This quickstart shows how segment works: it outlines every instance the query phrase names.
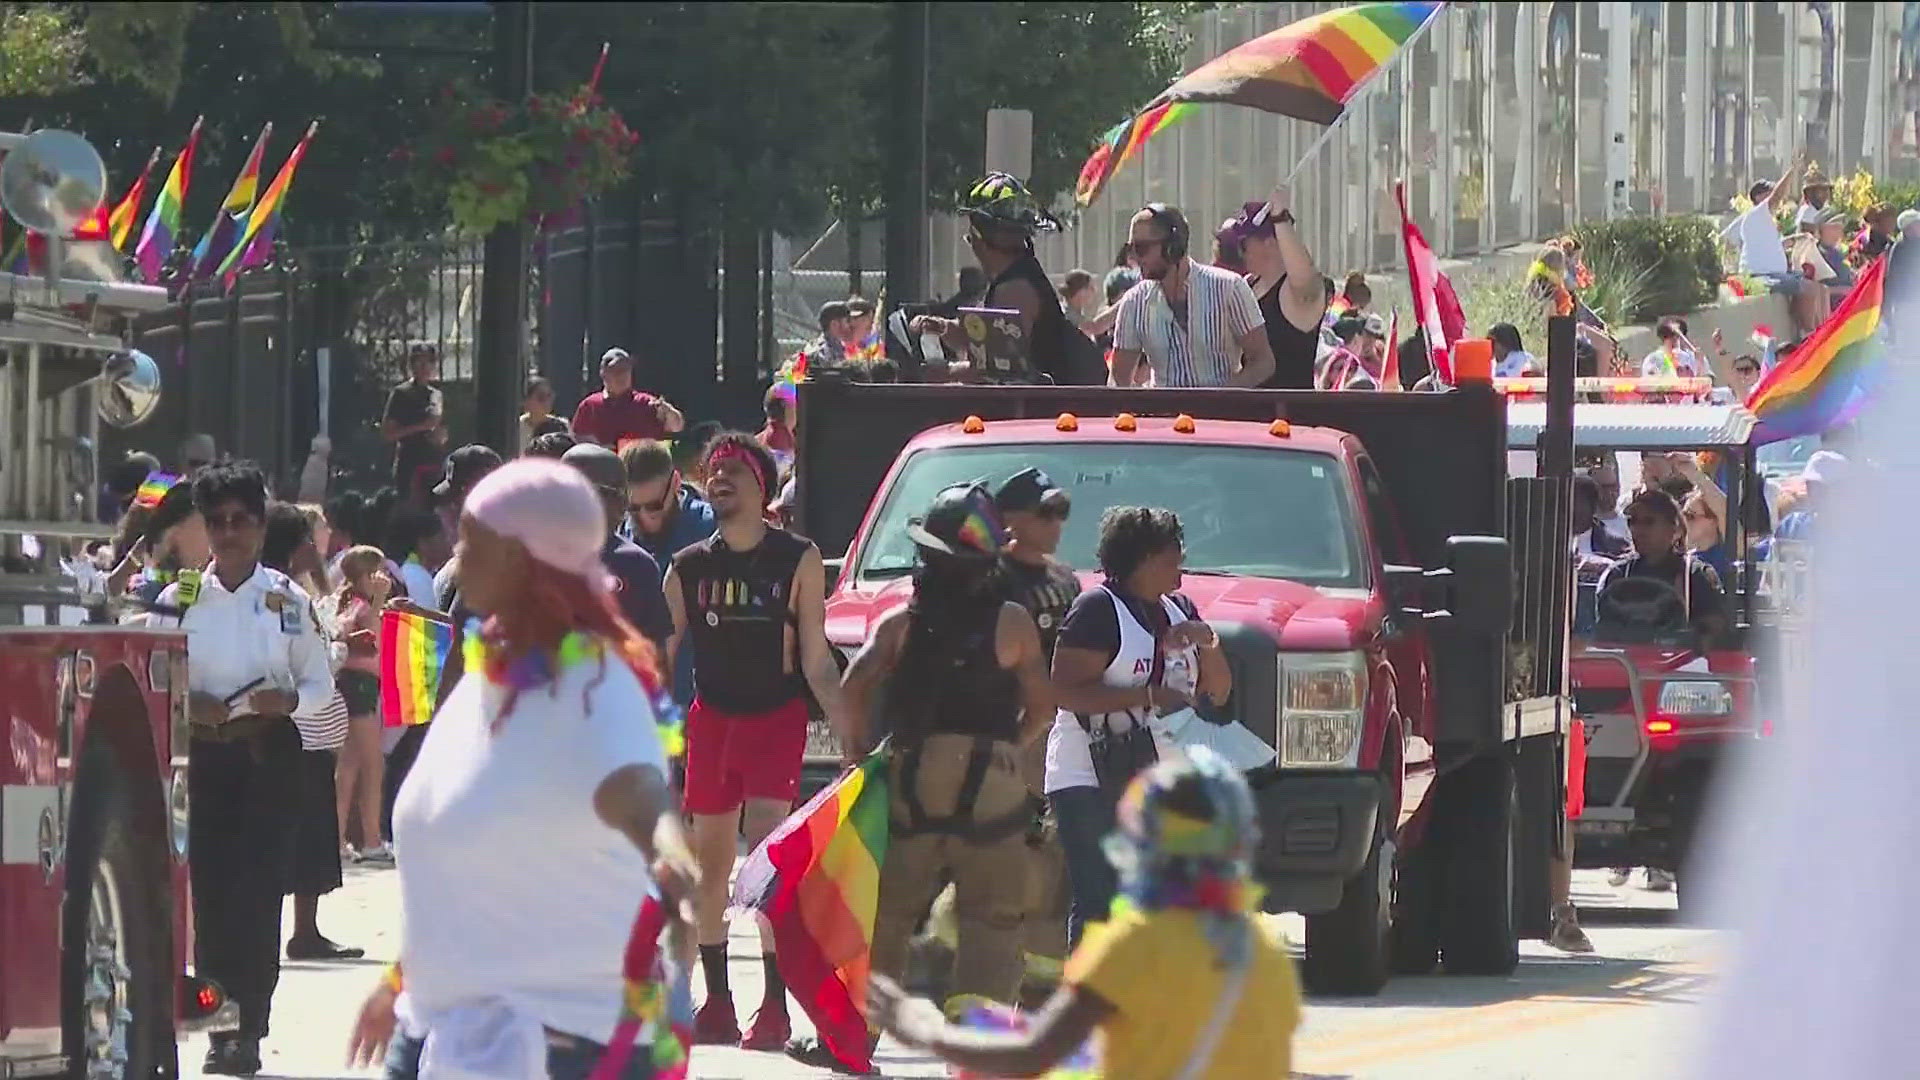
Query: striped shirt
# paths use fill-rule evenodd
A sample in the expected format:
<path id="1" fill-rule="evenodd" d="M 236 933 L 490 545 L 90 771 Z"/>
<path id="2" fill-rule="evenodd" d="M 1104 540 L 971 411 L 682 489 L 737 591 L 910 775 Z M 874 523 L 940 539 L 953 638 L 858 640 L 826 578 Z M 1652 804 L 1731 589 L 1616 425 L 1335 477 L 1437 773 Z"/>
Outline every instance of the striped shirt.
<path id="1" fill-rule="evenodd" d="M 294 715 L 292 719 L 299 733 L 304 750 L 337 750 L 344 744 L 348 730 L 349 716 L 344 699 L 336 687 L 327 704 L 315 713 Z M 338 637 L 338 593 L 324 595 L 314 602 L 314 613 L 328 641 L 330 665 L 336 673 L 345 655 L 345 647 Z"/>
<path id="2" fill-rule="evenodd" d="M 1187 313 L 1183 324 L 1165 298 L 1160 281 L 1142 280 L 1121 298 L 1114 331 L 1115 350 L 1143 352 L 1153 373 L 1153 385 L 1164 387 L 1226 387 L 1242 362 L 1241 343 L 1250 332 L 1264 328 L 1265 320 L 1253 291 L 1240 274 L 1190 260 L 1187 278 Z"/>

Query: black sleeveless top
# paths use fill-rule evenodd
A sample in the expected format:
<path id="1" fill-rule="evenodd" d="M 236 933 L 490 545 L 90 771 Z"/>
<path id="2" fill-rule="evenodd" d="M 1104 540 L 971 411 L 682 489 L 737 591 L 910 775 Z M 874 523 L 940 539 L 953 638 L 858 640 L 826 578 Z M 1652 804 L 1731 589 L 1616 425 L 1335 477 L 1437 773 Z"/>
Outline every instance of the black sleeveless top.
<path id="1" fill-rule="evenodd" d="M 796 656 L 792 673 L 786 672 L 788 627 L 797 624 L 791 592 L 801 557 L 814 546 L 811 541 L 771 525 L 761 543 L 751 551 L 737 552 L 726 545 L 718 533 L 677 553 L 673 561 L 687 621 L 688 641 L 681 646 L 693 648 L 696 699 L 718 711 L 735 716 L 768 713 L 801 695 L 804 683 Z"/>
<path id="2" fill-rule="evenodd" d="M 1314 374 L 1320 338 L 1319 326 L 1307 331 L 1298 330 L 1286 317 L 1279 300 L 1287 278 L 1283 274 L 1257 302 L 1265 319 L 1265 330 L 1275 361 L 1274 375 L 1261 384 L 1261 388 L 1310 390 L 1314 388 Z"/>
<path id="3" fill-rule="evenodd" d="M 1001 560 L 1001 579 L 1005 592 L 1005 599 L 1026 609 L 1034 618 L 1046 656 L 1050 658 L 1066 613 L 1082 590 L 1079 581 L 1071 569 L 1051 558 L 1039 567 L 1004 555 Z"/>
<path id="4" fill-rule="evenodd" d="M 937 642 L 920 639 L 911 617 L 900 661 L 890 681 L 886 700 L 896 738 L 909 742 L 933 734 L 962 734 L 1011 742 L 1018 740 L 1022 705 L 1017 673 L 1000 666 L 997 649 L 997 629 L 1001 604 L 982 604 L 980 614 L 957 635 Z"/>
<path id="5" fill-rule="evenodd" d="M 1056 292 L 1036 256 L 1029 251 L 992 281 L 980 305 L 989 308 L 1011 306 L 996 304 L 995 297 L 1004 283 L 1017 280 L 1028 282 L 1039 296 L 1039 307 L 1029 343 L 1028 362 L 1034 372 L 1046 375 L 1058 384 L 1070 383 L 1067 333 L 1079 333 L 1067 320 Z"/>

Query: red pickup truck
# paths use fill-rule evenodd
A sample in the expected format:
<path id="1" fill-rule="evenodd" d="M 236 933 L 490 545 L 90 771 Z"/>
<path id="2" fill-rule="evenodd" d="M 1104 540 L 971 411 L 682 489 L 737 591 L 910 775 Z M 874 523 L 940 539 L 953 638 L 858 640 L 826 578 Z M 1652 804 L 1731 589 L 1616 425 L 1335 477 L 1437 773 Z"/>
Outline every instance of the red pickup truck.
<path id="1" fill-rule="evenodd" d="M 1113 504 L 1172 508 L 1185 525 L 1188 570 L 1182 588 L 1221 636 L 1234 672 L 1234 693 L 1215 719 L 1241 723 L 1277 750 L 1277 762 L 1252 774 L 1265 834 L 1256 864 L 1272 908 L 1307 915 L 1305 982 L 1318 992 L 1375 993 L 1394 970 L 1504 974 L 1516 965 L 1518 936 L 1545 933 L 1547 862 L 1562 837 L 1567 612 L 1571 587 L 1565 480 L 1507 479 L 1505 400 L 1482 383 L 1444 394 L 1325 394 L 1269 391 L 813 384 L 801 386 L 796 509 L 800 528 L 829 552 L 845 551 L 827 608 L 827 634 L 842 651 L 856 650 L 879 617 L 908 598 L 915 551 L 903 528 L 942 485 L 1039 466 L 1073 495 L 1074 510 L 1058 554 L 1073 567 L 1091 568 L 1100 513 Z"/>

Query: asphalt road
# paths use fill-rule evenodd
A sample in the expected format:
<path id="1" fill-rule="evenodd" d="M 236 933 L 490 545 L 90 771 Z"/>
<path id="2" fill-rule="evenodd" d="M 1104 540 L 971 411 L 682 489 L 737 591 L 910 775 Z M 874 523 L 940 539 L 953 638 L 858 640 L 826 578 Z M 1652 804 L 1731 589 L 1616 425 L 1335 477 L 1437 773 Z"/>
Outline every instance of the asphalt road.
<path id="1" fill-rule="evenodd" d="M 1338 1077 L 1419 1080 L 1504 1080 L 1514 1078 L 1635 1080 L 1679 1075 L 1694 1006 L 1707 980 L 1718 934 L 1675 924 L 1673 896 L 1648 893 L 1636 881 L 1621 889 L 1609 888 L 1600 872 L 1581 872 L 1574 888 L 1597 953 L 1573 958 L 1535 943 L 1524 943 L 1521 967 L 1512 978 L 1403 977 L 1372 999 L 1312 999 L 1295 1046 L 1295 1075 L 1322 1080 Z M 357 1006 L 395 952 L 398 911 L 395 871 L 349 868 L 346 887 L 321 902 L 321 927 L 336 940 L 368 948 L 368 959 L 351 963 L 287 963 L 277 995 L 262 1077 L 323 1078 L 366 1076 L 343 1067 L 344 1047 Z M 691 1073 L 702 1080 L 794 1080 L 831 1075 L 776 1056 L 724 1048 L 698 1048 Z M 731 980 L 745 1020 L 761 991 L 757 938 L 750 924 L 735 925 Z M 883 1043 L 877 1063 L 889 1077 L 942 1077 L 946 1070 L 919 1054 Z M 206 1040 L 195 1037 L 181 1047 L 182 1075 L 198 1077 Z M 1304 935 L 1299 919 L 1287 917 L 1282 924 L 1296 941 Z"/>

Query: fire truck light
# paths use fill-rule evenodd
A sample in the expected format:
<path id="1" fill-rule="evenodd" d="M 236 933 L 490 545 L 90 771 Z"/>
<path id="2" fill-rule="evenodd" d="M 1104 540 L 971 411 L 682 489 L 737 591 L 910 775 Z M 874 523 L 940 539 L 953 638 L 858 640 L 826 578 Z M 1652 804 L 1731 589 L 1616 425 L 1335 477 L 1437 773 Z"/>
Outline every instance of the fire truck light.
<path id="1" fill-rule="evenodd" d="M 1646 730 L 1651 735 L 1671 734 L 1675 728 L 1673 721 L 1664 719 L 1650 719 L 1646 725 Z"/>

